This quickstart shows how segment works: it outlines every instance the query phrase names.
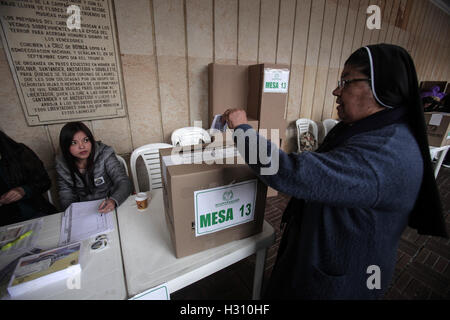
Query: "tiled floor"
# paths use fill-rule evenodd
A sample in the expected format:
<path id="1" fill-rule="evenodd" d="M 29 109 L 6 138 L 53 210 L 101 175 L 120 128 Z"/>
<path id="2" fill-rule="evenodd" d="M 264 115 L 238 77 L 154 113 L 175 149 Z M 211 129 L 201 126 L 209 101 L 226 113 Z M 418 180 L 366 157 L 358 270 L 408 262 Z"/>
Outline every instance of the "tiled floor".
<path id="1" fill-rule="evenodd" d="M 403 234 L 399 244 L 397 265 L 391 286 L 383 299 L 387 300 L 408 299 L 406 300 L 419 299 L 433 300 L 438 299 L 450 299 L 450 240 L 427 236 L 420 236 L 414 230 L 407 228 Z M 218 299 L 222 300 L 237 299 L 235 300 L 251 299 L 255 255 L 248 258 L 170 295 L 172 300 L 196 299 L 203 300 Z M 275 260 L 279 242 L 281 237 L 279 226 L 282 214 L 289 198 L 283 194 L 273 198 L 269 198 L 267 202 L 265 219 L 276 229 L 276 242 L 268 251 L 266 262 L 265 281 L 269 277 Z M 450 230 L 450 169 L 442 167 L 437 180 L 439 188 L 448 230 Z"/>

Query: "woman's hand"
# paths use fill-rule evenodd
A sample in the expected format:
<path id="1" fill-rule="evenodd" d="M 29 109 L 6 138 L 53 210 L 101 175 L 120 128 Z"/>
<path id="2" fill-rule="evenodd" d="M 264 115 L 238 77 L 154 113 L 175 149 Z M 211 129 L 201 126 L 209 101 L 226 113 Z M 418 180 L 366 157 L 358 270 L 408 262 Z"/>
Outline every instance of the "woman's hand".
<path id="1" fill-rule="evenodd" d="M 233 129 L 242 124 L 247 124 L 248 122 L 247 118 L 246 113 L 243 109 L 230 109 L 226 110 L 222 117 L 227 123 L 229 128 Z"/>
<path id="2" fill-rule="evenodd" d="M 116 206 L 116 204 L 114 200 L 110 199 L 105 199 L 100 205 L 98 209 L 98 212 L 101 213 L 107 213 L 113 210 Z"/>
<path id="3" fill-rule="evenodd" d="M 0 197 L 0 203 L 3 204 L 9 204 L 20 200 L 25 196 L 25 192 L 23 188 L 21 187 L 16 187 L 5 193 Z"/>

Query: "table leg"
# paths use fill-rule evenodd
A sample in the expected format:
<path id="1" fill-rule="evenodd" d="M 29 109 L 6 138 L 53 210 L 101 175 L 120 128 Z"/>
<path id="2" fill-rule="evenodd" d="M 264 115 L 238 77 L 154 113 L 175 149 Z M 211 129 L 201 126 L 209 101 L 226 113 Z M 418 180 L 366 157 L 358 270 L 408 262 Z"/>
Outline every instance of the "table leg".
<path id="1" fill-rule="evenodd" d="M 252 299 L 254 300 L 258 300 L 260 299 L 264 270 L 265 261 L 267 250 L 266 248 L 262 248 L 256 252 L 256 259 L 254 276 L 253 287 Z"/>

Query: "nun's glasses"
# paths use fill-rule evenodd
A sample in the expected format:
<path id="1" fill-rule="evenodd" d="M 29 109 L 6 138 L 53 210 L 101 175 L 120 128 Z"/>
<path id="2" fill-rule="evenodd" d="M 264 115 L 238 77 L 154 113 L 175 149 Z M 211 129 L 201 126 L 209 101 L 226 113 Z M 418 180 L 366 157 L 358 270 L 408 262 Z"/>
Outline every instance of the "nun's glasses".
<path id="1" fill-rule="evenodd" d="M 363 81 L 371 81 L 371 79 L 365 78 L 357 78 L 359 79 L 354 79 L 346 80 L 344 79 L 338 80 L 338 87 L 339 89 L 343 89 L 346 85 L 352 83 L 352 82 Z"/>

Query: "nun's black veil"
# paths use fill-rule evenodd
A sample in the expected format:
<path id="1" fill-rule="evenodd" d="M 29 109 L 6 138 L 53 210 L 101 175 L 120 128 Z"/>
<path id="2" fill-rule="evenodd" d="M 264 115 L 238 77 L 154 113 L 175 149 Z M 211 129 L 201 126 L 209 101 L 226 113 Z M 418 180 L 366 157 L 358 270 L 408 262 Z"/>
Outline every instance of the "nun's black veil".
<path id="1" fill-rule="evenodd" d="M 371 87 L 375 98 L 380 105 L 384 106 L 385 110 L 375 113 L 368 117 L 348 125 L 342 121 L 331 130 L 324 140 L 317 152 L 326 152 L 336 147 L 355 134 L 377 129 L 384 126 L 401 121 L 407 121 L 420 148 L 424 164 L 423 180 L 419 194 L 409 220 L 409 226 L 417 230 L 419 234 L 425 234 L 437 236 L 448 237 L 442 212 L 442 208 L 430 156 L 422 103 L 420 97 L 417 76 L 412 59 L 406 50 L 398 46 L 387 44 L 377 44 L 358 49 L 356 53 L 360 50 L 365 50 L 368 54 L 370 65 Z"/>
<path id="2" fill-rule="evenodd" d="M 406 121 L 410 127 L 419 147 L 423 160 L 424 168 L 422 184 L 413 209 L 409 217 L 409 226 L 417 230 L 419 234 L 426 234 L 435 236 L 448 237 L 442 211 L 441 203 L 430 155 L 422 104 L 420 96 L 416 71 L 412 59 L 406 50 L 396 45 L 384 44 L 377 44 L 361 48 L 354 52 L 346 63 L 354 63 L 349 61 L 355 54 L 359 55 L 360 50 L 365 50 L 369 56 L 371 84 L 373 94 L 378 103 L 386 108 L 354 123 L 348 124 L 341 121 L 329 132 L 316 152 L 320 153 L 329 151 L 337 147 L 354 135 L 378 129 L 391 124 Z M 283 214 L 282 223 L 287 221 L 294 210 L 291 208 L 302 208 L 305 200 L 292 198 Z"/>
<path id="3" fill-rule="evenodd" d="M 430 155 L 422 104 L 420 97 L 417 76 L 412 59 L 406 50 L 398 46 L 387 44 L 378 44 L 365 47 L 368 53 L 371 65 L 371 85 L 374 96 L 378 103 L 392 110 L 401 108 L 405 110 L 407 120 L 420 148 L 424 163 L 424 173 L 420 192 L 409 220 L 409 226 L 417 230 L 419 234 L 427 234 L 437 236 L 448 237 L 445 226 L 440 199 Z"/>

